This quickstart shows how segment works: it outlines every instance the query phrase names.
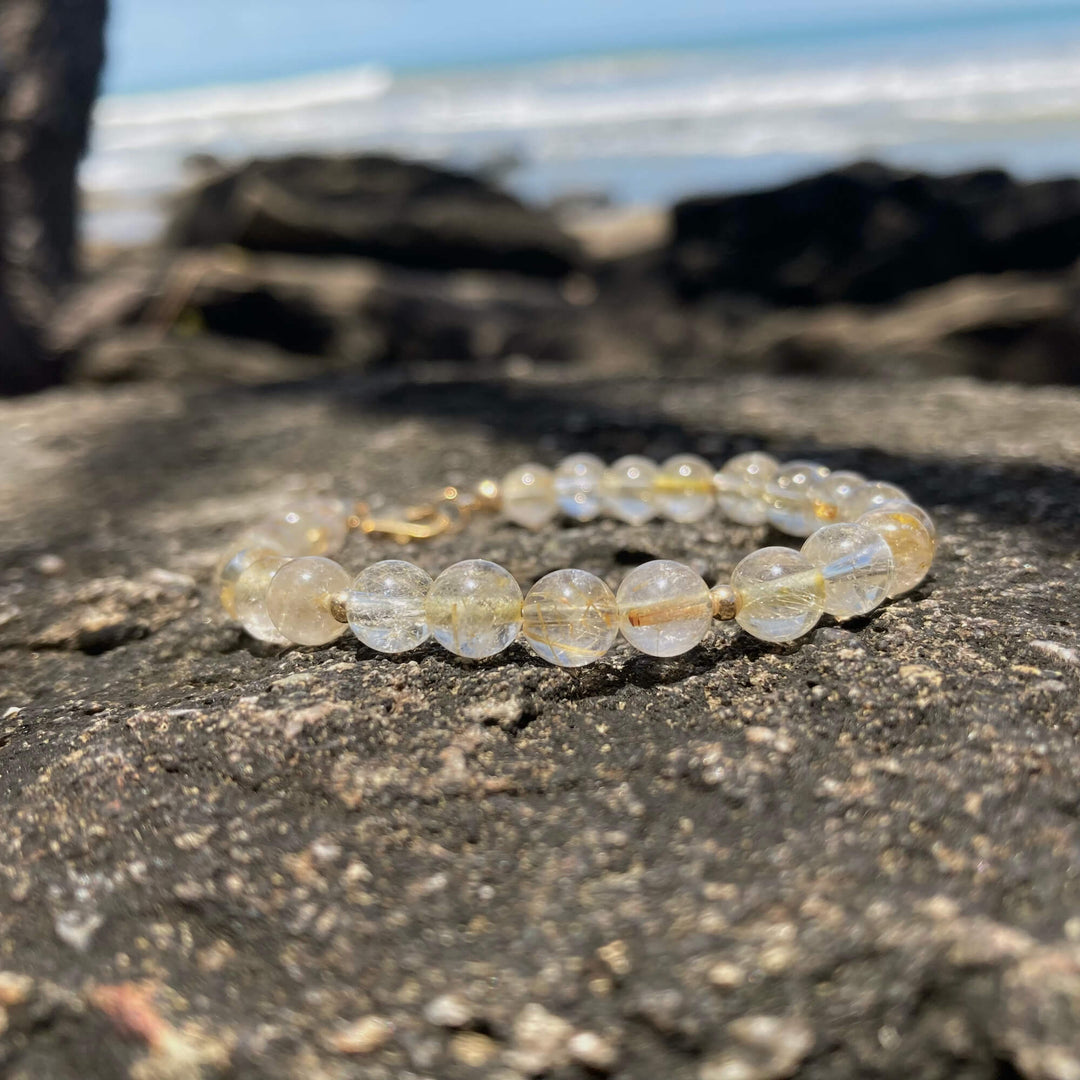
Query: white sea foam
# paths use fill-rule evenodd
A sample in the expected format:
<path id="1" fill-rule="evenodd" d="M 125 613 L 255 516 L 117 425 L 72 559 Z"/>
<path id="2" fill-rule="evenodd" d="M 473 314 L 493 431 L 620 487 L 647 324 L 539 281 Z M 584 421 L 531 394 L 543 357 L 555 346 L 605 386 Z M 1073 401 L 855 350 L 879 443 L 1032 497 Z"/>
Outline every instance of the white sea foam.
<path id="1" fill-rule="evenodd" d="M 532 188 L 601 184 L 630 197 L 650 197 L 657 192 L 636 190 L 626 162 L 647 162 L 652 177 L 667 163 L 673 192 L 681 159 L 840 158 L 866 154 L 903 155 L 940 166 L 956 147 L 956 164 L 967 162 L 962 147 L 1049 146 L 1047 161 L 1080 170 L 1080 42 L 1061 42 L 1020 53 L 1001 50 L 960 59 L 911 57 L 876 62 L 853 54 L 840 63 L 768 64 L 755 57 L 704 53 L 646 57 L 605 57 L 472 73 L 396 77 L 375 67 L 282 82 L 103 100 L 97 109 L 93 152 L 82 173 L 85 187 L 100 200 L 114 201 L 121 196 L 143 202 L 178 185 L 185 156 L 199 151 L 228 159 L 292 151 L 335 151 L 381 148 L 418 156 L 474 163 L 511 151 L 523 160 L 526 191 L 530 169 L 549 180 Z"/>

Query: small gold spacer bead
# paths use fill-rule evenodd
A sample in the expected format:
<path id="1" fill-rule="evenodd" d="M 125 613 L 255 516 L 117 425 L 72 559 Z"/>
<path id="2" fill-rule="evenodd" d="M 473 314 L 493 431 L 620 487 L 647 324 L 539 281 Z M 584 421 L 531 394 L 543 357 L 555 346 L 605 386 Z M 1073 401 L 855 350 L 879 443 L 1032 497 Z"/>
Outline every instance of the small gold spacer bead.
<path id="1" fill-rule="evenodd" d="M 348 623 L 348 617 L 346 608 L 347 600 L 347 595 L 344 591 L 328 597 L 327 609 L 332 617 L 337 621 L 343 623 Z"/>
<path id="2" fill-rule="evenodd" d="M 484 479 L 477 485 L 475 491 L 477 502 L 477 509 L 497 511 L 501 506 L 502 500 L 500 487 L 497 481 L 490 479 Z"/>
<path id="3" fill-rule="evenodd" d="M 718 584 L 710 590 L 714 618 L 721 620 L 733 620 L 736 615 L 736 600 L 735 593 L 730 584 Z"/>

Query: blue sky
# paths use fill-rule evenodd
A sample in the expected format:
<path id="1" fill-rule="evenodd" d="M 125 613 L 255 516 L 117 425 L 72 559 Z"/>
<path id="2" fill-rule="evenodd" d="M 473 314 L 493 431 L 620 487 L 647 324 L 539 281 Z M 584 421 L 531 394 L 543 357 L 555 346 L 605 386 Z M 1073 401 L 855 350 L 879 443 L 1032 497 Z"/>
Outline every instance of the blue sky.
<path id="1" fill-rule="evenodd" d="M 865 30 L 882 32 L 922 22 L 979 24 L 990 13 L 1003 20 L 1053 19 L 1056 12 L 1080 15 L 1079 0 L 754 0 L 389 0 L 113 0 L 109 35 L 110 55 L 105 89 L 115 92 L 133 92 L 287 76 L 376 62 L 395 68 L 422 68 L 492 63 L 592 52 L 713 45 L 783 36 L 843 34 Z"/>

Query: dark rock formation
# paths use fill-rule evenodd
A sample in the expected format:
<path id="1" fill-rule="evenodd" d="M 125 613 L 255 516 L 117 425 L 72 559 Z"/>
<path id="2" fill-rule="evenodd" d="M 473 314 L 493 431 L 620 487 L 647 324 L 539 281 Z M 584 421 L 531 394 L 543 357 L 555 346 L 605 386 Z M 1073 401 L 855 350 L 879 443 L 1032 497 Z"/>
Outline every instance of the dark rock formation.
<path id="1" fill-rule="evenodd" d="M 252 250 L 302 254 L 362 256 L 408 267 L 439 270 L 488 269 L 546 277 L 562 277 L 582 263 L 577 245 L 548 217 L 478 178 L 439 167 L 387 157 L 369 156 L 328 158 L 306 156 L 250 162 L 204 183 L 182 199 L 169 234 L 170 243 L 180 247 L 231 244 Z"/>
<path id="2" fill-rule="evenodd" d="M 1080 258 L 1080 179 L 1021 184 L 996 169 L 954 176 L 930 176 L 865 162 L 768 191 L 688 200 L 676 205 L 669 267 L 679 292 L 690 299 L 717 292 L 746 292 L 779 304 L 808 305 L 842 301 L 878 304 L 956 277 L 979 273 L 1061 270 Z"/>
<path id="3" fill-rule="evenodd" d="M 0 393 L 26 392 L 58 381 L 62 364 L 48 341 L 49 326 L 59 300 L 73 280 L 75 267 L 76 169 L 86 145 L 90 113 L 103 60 L 104 0 L 6 0 L 0 7 Z"/>
<path id="4" fill-rule="evenodd" d="M 0 1048 L 0 1075 L 13 1080 L 312 1080 L 316 1078 L 711 1080 L 732 1076 L 800 1080 L 1061 1080 L 1080 1072 L 1080 620 L 1080 393 L 951 382 L 892 383 L 797 380 L 397 383 L 382 375 L 279 388 L 84 387 L 0 406 Z M 277 651 L 248 641 L 219 614 L 208 581 L 220 547 L 288 492 L 316 489 L 400 498 L 570 451 L 727 454 L 759 445 L 901 482 L 936 514 L 941 548 L 932 577 L 914 593 L 845 626 L 824 623 L 799 646 L 765 646 L 724 626 L 699 651 L 665 662 L 618 649 L 602 663 L 575 672 L 548 667 L 519 645 L 492 661 L 465 663 L 432 646 L 401 657 L 375 656 L 346 637 L 327 649 Z M 557 566 L 582 565 L 615 583 L 632 563 L 665 554 L 717 576 L 770 535 L 713 522 L 633 528 L 605 522 L 532 534 L 494 521 L 403 555 L 433 571 L 463 557 L 494 557 L 527 584 Z M 403 550 L 354 538 L 341 561 L 354 568 Z"/>

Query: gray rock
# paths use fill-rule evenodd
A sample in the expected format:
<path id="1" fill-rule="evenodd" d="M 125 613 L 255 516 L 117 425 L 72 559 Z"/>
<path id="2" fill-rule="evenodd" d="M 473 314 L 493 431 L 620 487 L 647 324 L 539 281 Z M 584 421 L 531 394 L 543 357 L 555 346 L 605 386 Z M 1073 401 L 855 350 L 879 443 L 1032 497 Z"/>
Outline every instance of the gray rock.
<path id="1" fill-rule="evenodd" d="M 0 1074 L 93 1080 L 147 1074 L 243 1077 L 523 1075 L 514 1064 L 576 1078 L 584 1064 L 627 1080 L 704 1075 L 736 1062 L 745 1074 L 818 1078 L 1068 1076 L 1080 1059 L 1078 826 L 1080 655 L 1080 393 L 947 381 L 824 383 L 794 379 L 405 382 L 382 378 L 327 378 L 286 388 L 81 387 L 0 406 L 0 611 L 16 612 L 0 625 L 0 857 Z M 326 490 L 400 498 L 582 448 L 600 453 L 699 451 L 714 460 L 756 446 L 887 477 L 910 489 L 937 517 L 942 546 L 930 580 L 873 615 L 795 646 L 769 647 L 725 626 L 693 654 L 660 662 L 619 647 L 602 663 L 574 672 L 545 666 L 520 645 L 489 661 L 464 664 L 432 645 L 400 658 L 378 657 L 346 638 L 323 650 L 280 650 L 248 641 L 218 613 L 208 580 L 220 547 L 289 491 Z M 615 582 L 635 562 L 662 553 L 720 575 L 770 534 L 721 524 L 626 526 L 605 522 L 535 534 L 481 520 L 471 530 L 404 553 L 430 571 L 481 554 L 505 564 L 526 584 L 559 565 L 581 565 Z M 461 995 L 473 1013 L 465 1030 L 441 1030 L 423 1014 L 442 995 Z M 56 936 L 55 917 L 75 909 L 102 919 L 80 952 Z M 394 543 L 354 540 L 342 560 L 351 567 L 403 552 Z M 84 637 L 95 622 L 118 632 Z"/>

